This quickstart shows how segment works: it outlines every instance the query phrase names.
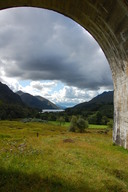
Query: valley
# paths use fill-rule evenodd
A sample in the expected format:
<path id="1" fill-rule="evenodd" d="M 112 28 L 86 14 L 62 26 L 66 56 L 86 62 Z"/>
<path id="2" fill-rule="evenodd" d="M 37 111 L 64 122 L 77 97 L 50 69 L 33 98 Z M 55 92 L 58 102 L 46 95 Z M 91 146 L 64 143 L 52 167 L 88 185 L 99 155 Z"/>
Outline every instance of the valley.
<path id="1" fill-rule="evenodd" d="M 19 94 L 13 93 L 6 85 L 2 87 L 1 92 L 3 95 L 7 92 L 7 96 L 0 96 L 0 113 L 1 117 L 0 124 L 0 159 L 1 163 L 0 168 L 0 192 L 10 191 L 8 192 L 19 191 L 25 192 L 27 191 L 34 192 L 38 191 L 42 192 L 46 192 L 50 191 L 55 192 L 59 191 L 64 192 L 86 192 L 84 191 L 93 192 L 119 192 L 128 191 L 128 173 L 126 168 L 128 164 L 127 158 L 128 154 L 127 150 L 112 144 L 112 137 L 113 101 L 113 92 L 105 92 L 92 99 L 91 101 L 80 104 L 72 108 L 69 108 L 64 111 L 57 113 L 40 112 L 42 107 L 39 107 L 45 99 L 40 97 L 36 97 L 26 93 L 19 92 Z M 53 110 L 60 110 L 51 102 L 46 100 L 46 103 L 55 107 Z M 15 99 L 10 99 L 14 97 L 18 98 L 17 99 L 15 104 Z M 85 122 L 87 124 L 86 128 L 81 126 L 85 126 Z M 24 102 L 21 96 L 24 95 Z"/>

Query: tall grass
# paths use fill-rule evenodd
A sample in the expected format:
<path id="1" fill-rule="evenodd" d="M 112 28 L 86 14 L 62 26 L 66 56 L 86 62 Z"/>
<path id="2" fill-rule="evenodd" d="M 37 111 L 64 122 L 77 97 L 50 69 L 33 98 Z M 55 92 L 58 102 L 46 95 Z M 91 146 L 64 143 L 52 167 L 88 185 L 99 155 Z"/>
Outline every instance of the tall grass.
<path id="1" fill-rule="evenodd" d="M 49 124 L 35 123 L 24 123 L 18 122 L 0 121 L 0 192 L 16 192 L 20 191 L 25 192 L 93 192 L 128 192 L 128 151 L 120 147 L 112 145 L 112 133 L 104 134 L 97 133 L 93 130 L 89 133 L 84 133 L 84 134 L 68 132 L 66 127 L 62 126 L 61 127 Z"/>

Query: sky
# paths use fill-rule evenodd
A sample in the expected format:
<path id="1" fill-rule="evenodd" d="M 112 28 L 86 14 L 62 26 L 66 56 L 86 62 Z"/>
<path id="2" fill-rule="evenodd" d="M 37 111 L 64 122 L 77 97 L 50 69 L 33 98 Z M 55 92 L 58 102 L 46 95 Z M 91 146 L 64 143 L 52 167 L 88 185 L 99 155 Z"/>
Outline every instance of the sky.
<path id="1" fill-rule="evenodd" d="M 71 19 L 60 14 L 49 10 L 36 8 L 13 8 L 0 11 L 0 81 L 6 84 L 15 92 L 19 90 L 35 95 L 39 95 L 51 101 L 56 104 L 67 107 L 70 107 L 82 102 L 88 101 L 97 95 L 105 91 L 112 90 L 113 88 L 113 84 L 112 77 L 109 65 L 103 52 L 96 41 L 94 39 L 88 32 L 77 23 L 72 20 Z"/>

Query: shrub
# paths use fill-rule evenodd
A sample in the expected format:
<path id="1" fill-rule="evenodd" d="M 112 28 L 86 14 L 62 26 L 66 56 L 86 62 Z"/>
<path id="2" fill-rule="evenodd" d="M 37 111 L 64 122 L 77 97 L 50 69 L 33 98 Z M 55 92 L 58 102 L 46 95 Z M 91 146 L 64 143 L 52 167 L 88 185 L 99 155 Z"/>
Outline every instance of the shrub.
<path id="1" fill-rule="evenodd" d="M 76 115 L 75 117 L 74 115 L 71 120 L 71 124 L 69 130 L 69 131 L 73 132 L 77 132 L 76 131 L 81 133 L 84 132 L 85 128 L 88 128 L 88 121 L 86 121 L 82 118 L 81 117 L 77 119 Z"/>
<path id="2" fill-rule="evenodd" d="M 91 124 L 96 124 L 97 122 L 96 114 L 92 114 L 94 115 L 90 115 L 88 118 L 88 122 Z"/>
<path id="3" fill-rule="evenodd" d="M 107 117 L 105 116 L 103 116 L 102 119 L 102 123 L 103 125 L 107 125 L 108 121 L 109 121 Z"/>
<path id="4" fill-rule="evenodd" d="M 79 130 L 79 132 L 82 132 L 80 133 L 84 132 L 85 128 L 88 128 L 88 122 L 83 119 L 84 118 L 79 118 L 77 121 L 77 126 Z"/>
<path id="5" fill-rule="evenodd" d="M 61 127 L 62 123 L 63 123 L 64 125 L 65 121 L 64 117 L 60 116 L 60 118 L 59 116 L 57 120 L 59 123 Z"/>
<path id="6" fill-rule="evenodd" d="M 109 128 L 113 128 L 113 120 L 110 120 L 107 124 L 108 129 Z"/>
<path id="7" fill-rule="evenodd" d="M 72 116 L 70 123 L 70 126 L 69 131 L 74 132 L 76 131 L 77 127 L 77 117 L 76 116 Z"/>
<path id="8" fill-rule="evenodd" d="M 71 125 L 70 124 L 69 131 L 71 132 L 75 132 L 76 130 L 76 128 Z"/>

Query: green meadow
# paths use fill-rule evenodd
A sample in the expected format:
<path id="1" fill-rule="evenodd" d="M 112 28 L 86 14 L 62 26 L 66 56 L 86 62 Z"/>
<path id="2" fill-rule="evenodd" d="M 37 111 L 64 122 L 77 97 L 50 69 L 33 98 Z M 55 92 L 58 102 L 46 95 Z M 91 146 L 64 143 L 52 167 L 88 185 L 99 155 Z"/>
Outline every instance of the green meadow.
<path id="1" fill-rule="evenodd" d="M 96 129 L 103 129 L 107 128 L 107 125 L 101 125 L 89 124 L 89 128 Z M 49 121 L 50 124 L 56 125 L 60 126 L 60 123 L 59 121 Z M 61 123 L 62 126 L 63 124 L 63 126 L 68 128 L 70 126 L 70 122 L 63 122 L 65 123 Z"/>
<path id="2" fill-rule="evenodd" d="M 103 131 L 107 128 L 88 129 L 85 133 L 74 133 L 68 132 L 67 126 L 60 126 L 48 123 L 47 124 L 30 122 L 31 123 L 24 123 L 16 121 L 0 121 L 0 192 L 128 192 L 128 151 L 118 146 L 112 145 L 112 133 L 111 129 L 107 134 Z"/>

